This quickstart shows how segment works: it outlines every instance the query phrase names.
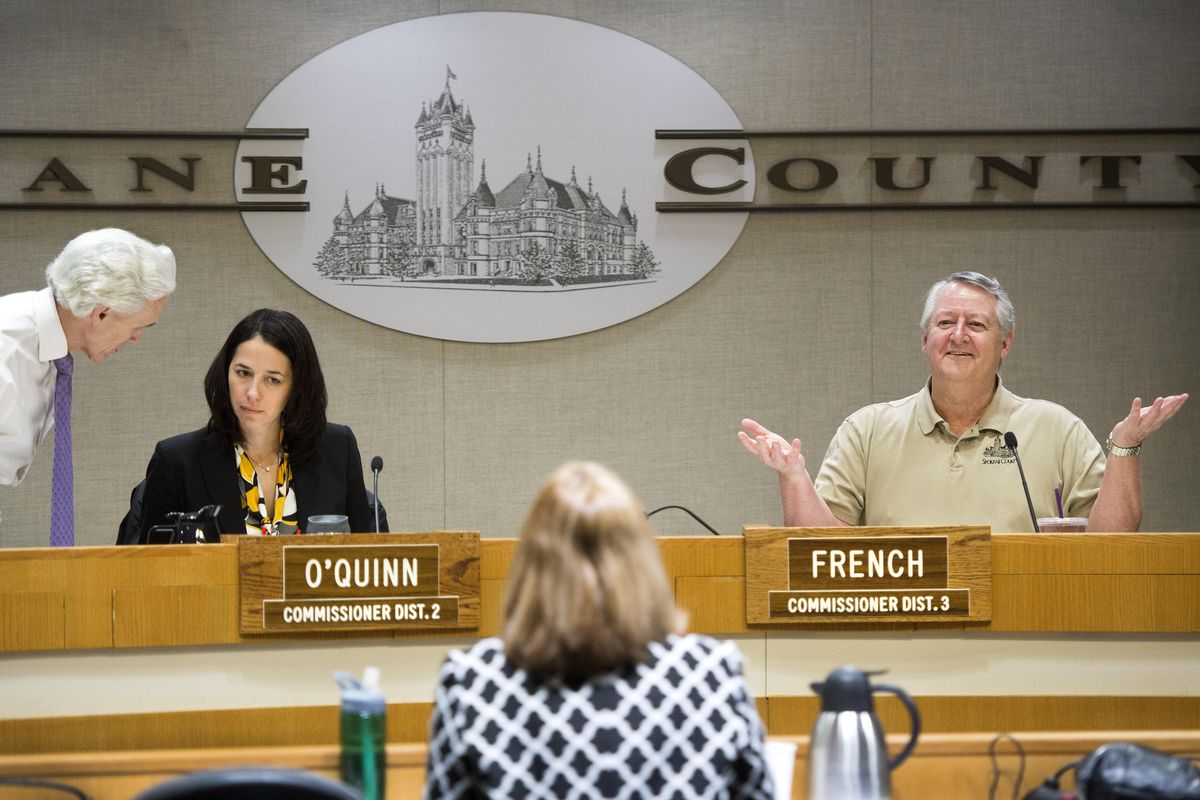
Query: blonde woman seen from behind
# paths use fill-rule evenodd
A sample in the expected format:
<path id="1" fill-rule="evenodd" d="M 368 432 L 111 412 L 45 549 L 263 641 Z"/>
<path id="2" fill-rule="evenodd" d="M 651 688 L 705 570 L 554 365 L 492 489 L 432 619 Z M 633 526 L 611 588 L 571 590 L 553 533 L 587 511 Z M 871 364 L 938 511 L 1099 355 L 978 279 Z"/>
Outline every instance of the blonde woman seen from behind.
<path id="1" fill-rule="evenodd" d="M 467 652 L 452 652 L 440 671 L 431 728 L 425 798 L 591 797 L 624 797 L 632 800 L 753 798 L 771 800 L 772 788 L 763 753 L 763 729 L 741 673 L 741 655 L 734 644 L 682 633 L 683 617 L 674 605 L 657 546 L 638 499 L 614 473 L 597 463 L 573 462 L 560 467 L 542 487 L 526 519 L 510 572 L 504 607 L 503 637 L 482 640 Z"/>

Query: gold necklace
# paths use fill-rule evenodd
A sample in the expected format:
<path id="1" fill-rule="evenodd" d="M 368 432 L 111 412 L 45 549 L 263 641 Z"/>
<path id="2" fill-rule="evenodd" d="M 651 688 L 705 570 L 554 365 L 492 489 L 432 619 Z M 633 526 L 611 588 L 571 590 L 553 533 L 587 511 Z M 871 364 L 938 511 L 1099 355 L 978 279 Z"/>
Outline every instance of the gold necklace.
<path id="1" fill-rule="evenodd" d="M 276 462 L 270 466 L 264 466 L 259 464 L 249 453 L 244 447 L 243 452 L 255 468 L 263 471 L 269 474 L 273 471 L 278 464 L 278 454 L 276 454 Z"/>

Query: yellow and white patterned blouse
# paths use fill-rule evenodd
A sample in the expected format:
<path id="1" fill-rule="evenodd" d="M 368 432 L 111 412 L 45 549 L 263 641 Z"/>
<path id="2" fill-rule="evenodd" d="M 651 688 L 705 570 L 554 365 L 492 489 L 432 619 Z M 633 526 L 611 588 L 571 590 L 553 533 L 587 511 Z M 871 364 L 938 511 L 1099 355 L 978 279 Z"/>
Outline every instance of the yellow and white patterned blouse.
<path id="1" fill-rule="evenodd" d="M 259 483 L 255 467 L 240 445 L 235 445 L 243 510 L 245 511 L 245 534 L 263 536 L 296 534 L 298 530 L 296 500 L 292 484 L 292 477 L 287 453 L 281 444 L 276 479 L 274 507 L 268 510 L 266 495 Z"/>

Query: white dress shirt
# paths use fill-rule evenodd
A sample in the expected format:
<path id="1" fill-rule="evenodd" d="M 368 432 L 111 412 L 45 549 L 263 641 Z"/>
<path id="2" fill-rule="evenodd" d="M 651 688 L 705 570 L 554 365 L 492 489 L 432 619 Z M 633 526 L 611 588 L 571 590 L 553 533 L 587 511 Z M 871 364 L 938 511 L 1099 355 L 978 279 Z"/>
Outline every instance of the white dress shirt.
<path id="1" fill-rule="evenodd" d="M 0 297 L 0 485 L 15 485 L 21 482 L 34 459 L 37 449 L 53 427 L 54 404 L 53 400 L 56 372 L 53 361 L 67 354 L 68 346 L 51 290 L 14 293 Z"/>

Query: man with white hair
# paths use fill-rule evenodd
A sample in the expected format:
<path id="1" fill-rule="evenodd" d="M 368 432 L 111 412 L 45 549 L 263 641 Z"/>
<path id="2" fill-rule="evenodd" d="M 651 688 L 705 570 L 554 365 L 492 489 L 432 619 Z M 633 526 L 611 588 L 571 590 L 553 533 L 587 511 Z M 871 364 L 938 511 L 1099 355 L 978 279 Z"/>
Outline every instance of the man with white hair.
<path id="1" fill-rule="evenodd" d="M 799 438 L 788 441 L 752 420 L 743 420 L 739 438 L 745 448 L 778 473 L 786 526 L 990 524 L 994 531 L 1019 532 L 1034 529 L 1021 489 L 1015 455 L 1006 444 L 1005 434 L 1012 433 L 1028 477 L 1031 500 L 1037 516 L 1058 516 L 1059 492 L 1064 515 L 1088 518 L 1088 531 L 1137 531 L 1142 521 L 1142 491 L 1139 453 L 1146 438 L 1179 410 L 1189 395 L 1162 396 L 1146 407 L 1135 397 L 1128 415 L 1114 426 L 1107 442 L 1108 458 L 1084 423 L 1060 405 L 1013 395 L 1001 382 L 999 371 L 1013 344 L 1016 314 L 1007 293 L 996 279 L 973 272 L 958 272 L 935 284 L 928 293 L 921 321 L 921 345 L 932 375 L 921 390 L 907 398 L 868 406 L 847 417 L 834 436 L 815 482 L 809 477 Z"/>
<path id="2" fill-rule="evenodd" d="M 124 345 L 138 342 L 144 330 L 156 323 L 175 288 L 176 263 L 170 247 L 155 245 L 127 231 L 111 228 L 86 232 L 71 240 L 45 270 L 47 289 L 0 296 L 0 485 L 16 485 L 23 480 L 42 441 L 57 424 L 51 514 L 51 544 L 70 547 L 74 542 L 70 420 L 72 352 L 82 353 L 95 362 L 104 362 Z"/>

